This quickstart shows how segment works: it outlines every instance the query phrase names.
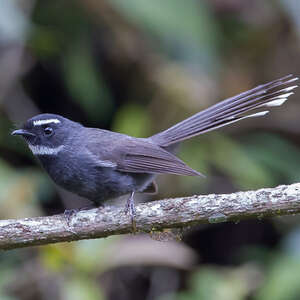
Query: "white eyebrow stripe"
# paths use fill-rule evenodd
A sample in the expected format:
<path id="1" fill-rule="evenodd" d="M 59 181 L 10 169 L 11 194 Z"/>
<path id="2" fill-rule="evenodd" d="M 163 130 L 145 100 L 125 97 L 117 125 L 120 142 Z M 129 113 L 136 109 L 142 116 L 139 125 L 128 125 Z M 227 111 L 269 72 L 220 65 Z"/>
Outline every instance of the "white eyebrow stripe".
<path id="1" fill-rule="evenodd" d="M 34 155 L 57 155 L 64 147 L 64 145 L 60 145 L 60 146 L 54 148 L 46 147 L 47 146 L 34 145 L 28 144 L 28 145 L 30 149 Z"/>
<path id="2" fill-rule="evenodd" d="M 33 125 L 36 126 L 37 126 L 48 124 L 54 123 L 58 124 L 56 123 L 61 123 L 61 121 L 57 119 L 45 119 L 43 120 L 37 120 L 33 121 Z"/>

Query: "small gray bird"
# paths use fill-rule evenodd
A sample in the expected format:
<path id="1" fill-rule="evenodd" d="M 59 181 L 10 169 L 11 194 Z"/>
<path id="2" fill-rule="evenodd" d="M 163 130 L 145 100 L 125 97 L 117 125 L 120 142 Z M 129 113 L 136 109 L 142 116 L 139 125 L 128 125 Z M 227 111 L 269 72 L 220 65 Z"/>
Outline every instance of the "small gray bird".
<path id="1" fill-rule="evenodd" d="M 174 150 L 179 142 L 236 122 L 248 118 L 265 116 L 268 112 L 266 108 L 282 105 L 293 92 L 290 92 L 298 86 L 291 84 L 299 78 L 289 75 L 262 85 L 220 102 L 202 111 L 159 133 L 147 138 L 136 138 L 123 134 L 95 128 L 89 128 L 61 116 L 53 114 L 40 114 L 28 120 L 21 129 L 13 131 L 11 135 L 20 135 L 24 138 L 33 154 L 38 157 L 43 166 L 55 183 L 67 190 L 91 200 L 99 207 L 105 200 L 126 194 L 130 194 L 126 206 L 126 210 L 134 221 L 135 210 L 133 197 L 135 192 L 156 192 L 157 188 L 154 179 L 157 174 L 170 174 L 194 176 L 203 176 L 199 172 L 191 168 L 173 154 Z"/>

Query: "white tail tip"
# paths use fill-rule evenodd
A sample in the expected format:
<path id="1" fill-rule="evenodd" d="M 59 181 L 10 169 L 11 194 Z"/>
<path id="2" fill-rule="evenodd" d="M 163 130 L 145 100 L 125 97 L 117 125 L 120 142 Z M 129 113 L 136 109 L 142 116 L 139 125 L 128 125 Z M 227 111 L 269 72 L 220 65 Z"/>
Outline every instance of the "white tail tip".
<path id="1" fill-rule="evenodd" d="M 282 98 L 284 99 L 279 99 L 271 101 L 265 104 L 266 107 L 274 107 L 282 105 L 283 103 L 287 101 L 287 98 Z"/>
<path id="2" fill-rule="evenodd" d="M 249 117 L 259 117 L 264 116 L 270 112 L 268 111 L 264 111 L 256 113 L 246 116 Z"/>
<path id="3" fill-rule="evenodd" d="M 295 86 L 288 87 L 284 89 L 283 90 L 287 92 L 288 92 L 298 87 L 298 85 L 293 85 Z"/>

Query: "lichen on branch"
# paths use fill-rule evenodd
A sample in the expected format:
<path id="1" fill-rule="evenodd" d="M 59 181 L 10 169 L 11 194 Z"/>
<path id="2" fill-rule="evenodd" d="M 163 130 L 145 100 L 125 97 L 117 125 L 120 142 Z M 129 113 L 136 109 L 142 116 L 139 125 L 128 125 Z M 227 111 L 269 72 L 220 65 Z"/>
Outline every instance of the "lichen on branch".
<path id="1" fill-rule="evenodd" d="M 169 228 L 182 228 L 193 225 L 207 223 L 215 223 L 232 221 L 236 222 L 243 219 L 256 217 L 260 219 L 264 217 L 279 216 L 300 213 L 300 182 L 290 185 L 283 185 L 273 188 L 265 188 L 253 191 L 246 191 L 227 194 L 193 195 L 193 196 L 162 200 L 139 204 L 136 208 L 137 212 L 136 221 L 138 231 L 147 232 Z M 67 221 L 63 214 L 59 215 L 33 218 L 20 219 L 0 220 L 0 249 L 4 250 L 37 245 L 43 245 L 53 243 L 105 237 L 112 235 L 132 233 L 131 219 L 124 213 L 124 207 L 102 207 L 76 213 Z"/>

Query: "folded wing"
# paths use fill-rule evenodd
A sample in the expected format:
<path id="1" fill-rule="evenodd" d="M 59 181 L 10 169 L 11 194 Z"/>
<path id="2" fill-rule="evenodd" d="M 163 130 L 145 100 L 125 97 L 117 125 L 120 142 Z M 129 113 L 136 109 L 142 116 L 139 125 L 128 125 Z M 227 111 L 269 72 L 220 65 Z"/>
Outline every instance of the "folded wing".
<path id="1" fill-rule="evenodd" d="M 127 149 L 127 153 L 124 153 L 123 157 L 124 158 L 117 163 L 117 170 L 125 172 L 141 173 L 160 174 L 171 174 L 193 176 L 205 176 L 200 173 L 186 165 L 185 163 L 174 155 L 170 153 L 163 149 L 159 148 L 155 145 L 153 145 L 146 143 L 142 143 L 139 145 L 134 147 L 130 147 L 131 149 Z"/>
<path id="2" fill-rule="evenodd" d="M 88 154 L 95 167 L 110 168 L 123 172 L 136 173 L 161 174 L 170 174 L 194 176 L 205 176 L 186 165 L 184 162 L 171 153 L 155 144 L 147 139 L 134 138 L 126 135 L 98 129 L 88 131 L 90 140 L 101 140 L 106 146 L 105 151 L 96 143 L 90 143 L 85 146 Z"/>

